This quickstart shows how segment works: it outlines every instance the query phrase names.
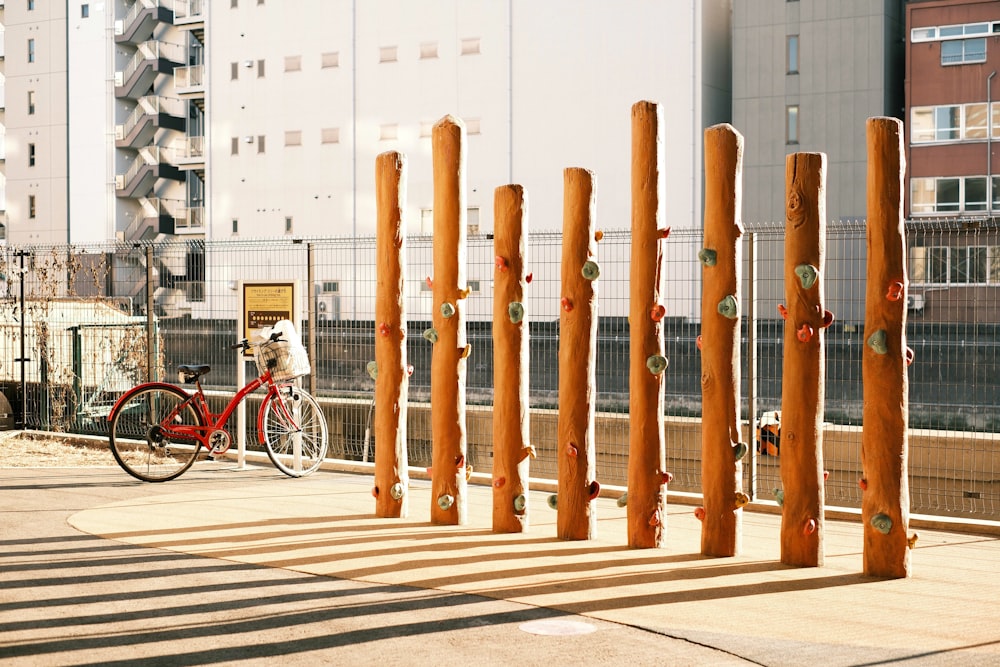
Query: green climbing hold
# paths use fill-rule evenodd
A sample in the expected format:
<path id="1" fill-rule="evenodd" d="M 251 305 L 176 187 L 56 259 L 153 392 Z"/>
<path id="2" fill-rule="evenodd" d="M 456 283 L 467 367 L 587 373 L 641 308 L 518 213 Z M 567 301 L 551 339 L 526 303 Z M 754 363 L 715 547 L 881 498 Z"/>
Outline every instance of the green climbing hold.
<path id="1" fill-rule="evenodd" d="M 883 513 L 878 513 L 870 518 L 870 523 L 873 528 L 884 535 L 888 535 L 892 528 L 892 519 L 887 515 Z"/>
<path id="2" fill-rule="evenodd" d="M 698 252 L 698 257 L 702 264 L 707 267 L 715 266 L 717 263 L 717 252 L 712 249 L 704 248 Z"/>
<path id="3" fill-rule="evenodd" d="M 591 281 L 596 280 L 600 275 L 600 267 L 594 260 L 587 260 L 583 266 L 581 272 L 584 278 Z"/>
<path id="4" fill-rule="evenodd" d="M 738 303 L 735 296 L 731 295 L 727 295 L 723 300 L 719 302 L 717 309 L 720 314 L 729 319 L 736 320 L 739 316 L 739 312 Z"/>
<path id="5" fill-rule="evenodd" d="M 742 460 L 748 451 L 748 447 L 746 443 L 740 442 L 733 445 L 733 451 L 735 460 L 738 461 Z"/>
<path id="6" fill-rule="evenodd" d="M 801 284 L 804 289 L 811 289 L 817 282 L 819 275 L 818 269 L 814 266 L 807 264 L 800 264 L 793 270 L 799 279 Z"/>
<path id="7" fill-rule="evenodd" d="M 783 490 L 777 488 L 773 490 L 776 502 L 779 507 L 782 507 L 784 503 L 784 494 Z"/>
<path id="8" fill-rule="evenodd" d="M 514 510 L 517 512 L 523 512 L 526 507 L 526 498 L 523 494 L 515 497 L 513 501 Z"/>
<path id="9" fill-rule="evenodd" d="M 438 498 L 437 503 L 440 509 L 447 511 L 453 506 L 454 502 L 454 497 L 445 493 Z"/>
<path id="10" fill-rule="evenodd" d="M 454 305 L 448 302 L 446 302 L 441 304 L 440 311 L 443 317 L 447 319 L 452 317 L 456 314 L 456 309 Z"/>
<path id="11" fill-rule="evenodd" d="M 874 332 L 867 340 L 867 345 L 877 353 L 877 354 L 884 355 L 888 353 L 887 339 L 887 331 L 880 329 Z"/>
<path id="12" fill-rule="evenodd" d="M 557 494 L 553 494 L 548 497 L 547 502 L 549 507 L 554 510 L 557 508 Z"/>
<path id="13" fill-rule="evenodd" d="M 368 361 L 366 368 L 367 372 L 372 379 L 376 380 L 378 375 L 377 362 L 375 361 Z"/>
<path id="14" fill-rule="evenodd" d="M 514 301 L 510 303 L 508 307 L 508 315 L 511 322 L 515 324 L 519 323 L 522 321 L 524 314 L 524 307 L 522 303 Z"/>
<path id="15" fill-rule="evenodd" d="M 654 375 L 658 375 L 664 372 L 668 366 L 668 360 L 662 355 L 652 355 L 647 358 L 646 366 L 650 373 Z"/>
<path id="16" fill-rule="evenodd" d="M 402 483 L 397 482 L 392 485 L 390 489 L 390 493 L 391 497 L 395 500 L 399 500 L 403 497 L 404 493 L 404 487 Z"/>
<path id="17" fill-rule="evenodd" d="M 437 330 L 432 327 L 427 329 L 423 333 L 423 337 L 427 340 L 432 343 L 438 342 L 439 336 Z"/>
<path id="18" fill-rule="evenodd" d="M 628 495 L 626 491 L 617 499 L 616 503 L 618 507 L 626 507 L 628 500 Z"/>

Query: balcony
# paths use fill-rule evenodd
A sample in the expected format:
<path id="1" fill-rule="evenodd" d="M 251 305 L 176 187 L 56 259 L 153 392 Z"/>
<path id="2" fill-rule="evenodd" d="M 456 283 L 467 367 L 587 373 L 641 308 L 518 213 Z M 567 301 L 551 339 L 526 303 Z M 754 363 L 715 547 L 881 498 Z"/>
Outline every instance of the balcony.
<path id="1" fill-rule="evenodd" d="M 180 46 L 153 41 L 148 41 L 141 44 L 136 52 L 123 69 L 115 72 L 116 97 L 123 98 L 137 99 L 148 94 L 156 77 L 160 74 L 173 74 L 174 70 L 185 60 L 184 48 Z"/>
<path id="2" fill-rule="evenodd" d="M 183 141 L 175 143 L 173 147 L 174 153 L 174 162 L 181 170 L 204 170 L 205 166 L 205 138 L 201 136 L 196 136 L 192 137 L 186 137 Z"/>
<path id="3" fill-rule="evenodd" d="M 175 0 L 174 5 L 175 25 L 182 27 L 189 27 L 196 28 L 200 25 L 203 29 L 205 18 L 205 10 L 206 0 Z"/>
<path id="4" fill-rule="evenodd" d="M 158 129 L 162 128 L 183 131 L 186 125 L 184 104 L 181 100 L 150 96 L 139 99 L 135 109 L 125 122 L 116 126 L 116 148 L 137 148 L 149 145 L 153 140 Z"/>
<path id="5" fill-rule="evenodd" d="M 204 207 L 189 207 L 179 210 L 180 216 L 175 219 L 175 226 L 174 233 L 178 235 L 191 234 L 205 234 L 205 214 Z"/>
<path id="6" fill-rule="evenodd" d="M 123 18 L 116 20 L 114 26 L 116 43 L 125 43 L 138 44 L 150 39 L 157 26 L 162 23 L 172 24 L 174 19 L 174 12 L 163 5 L 166 0 L 136 0 Z"/>
<path id="7" fill-rule="evenodd" d="M 177 67 L 174 71 L 174 79 L 175 91 L 177 95 L 185 99 L 198 98 L 204 98 L 205 92 L 205 65 L 193 65 L 191 66 Z"/>
<path id="8" fill-rule="evenodd" d="M 185 177 L 184 173 L 168 161 L 168 151 L 161 147 L 147 147 L 139 150 L 138 155 L 126 173 L 116 175 L 115 181 L 116 189 L 116 196 L 126 198 L 136 198 L 145 197 L 151 193 L 157 180 L 168 179 L 184 182 Z"/>

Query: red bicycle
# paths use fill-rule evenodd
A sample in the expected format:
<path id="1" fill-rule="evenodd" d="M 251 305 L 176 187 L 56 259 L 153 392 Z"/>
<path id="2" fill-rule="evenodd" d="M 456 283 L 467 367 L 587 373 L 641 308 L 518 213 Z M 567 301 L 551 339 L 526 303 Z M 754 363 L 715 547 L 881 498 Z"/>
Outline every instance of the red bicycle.
<path id="1" fill-rule="evenodd" d="M 301 344 L 282 339 L 279 331 L 257 345 L 245 339 L 230 348 L 246 351 L 253 349 L 260 375 L 238 391 L 220 414 L 211 412 L 199 379 L 210 372 L 210 365 L 182 365 L 178 367 L 180 382 L 196 386 L 192 394 L 170 383 L 151 382 L 138 385 L 119 398 L 108 417 L 111 450 L 118 464 L 129 474 L 142 481 L 161 482 L 176 478 L 191 467 L 203 447 L 212 455 L 222 454 L 230 448 L 233 439 L 225 429 L 226 423 L 241 401 L 262 386 L 268 388 L 257 415 L 257 431 L 271 461 L 282 472 L 293 477 L 308 475 L 318 469 L 327 453 L 328 435 L 326 420 L 314 397 L 289 380 L 309 373 L 308 359 Z"/>

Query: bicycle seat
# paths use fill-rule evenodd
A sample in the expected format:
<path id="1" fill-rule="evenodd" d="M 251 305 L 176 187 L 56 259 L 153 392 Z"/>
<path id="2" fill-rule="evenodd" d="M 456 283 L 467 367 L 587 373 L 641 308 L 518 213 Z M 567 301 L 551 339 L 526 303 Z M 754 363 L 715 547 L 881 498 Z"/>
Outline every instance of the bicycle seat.
<path id="1" fill-rule="evenodd" d="M 190 383 L 196 381 L 200 376 L 208 374 L 211 369 L 210 365 L 201 364 L 199 365 L 178 365 L 178 370 L 180 378 L 184 383 Z"/>

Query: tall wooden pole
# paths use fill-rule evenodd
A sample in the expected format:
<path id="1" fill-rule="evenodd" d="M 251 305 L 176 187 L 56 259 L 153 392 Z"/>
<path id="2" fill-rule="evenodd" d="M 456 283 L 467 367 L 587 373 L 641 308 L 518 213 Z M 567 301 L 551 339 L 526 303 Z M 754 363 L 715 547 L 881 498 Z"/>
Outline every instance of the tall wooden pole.
<path id="1" fill-rule="evenodd" d="M 558 460 L 557 533 L 560 539 L 591 539 L 596 527 L 595 501 L 600 487 L 595 478 L 596 452 L 594 434 L 596 399 L 597 278 L 600 269 L 592 258 L 596 252 L 595 225 L 595 190 L 593 173 L 584 169 L 570 168 L 564 171 L 563 251 L 561 265 L 561 284 L 562 288 L 559 351 L 559 409 L 557 430 Z"/>
<path id="2" fill-rule="evenodd" d="M 376 158 L 376 187 L 377 221 L 376 237 L 377 275 L 375 314 L 377 325 L 375 352 L 377 374 L 375 384 L 375 481 L 376 515 L 380 517 L 406 517 L 408 512 L 408 478 L 406 433 L 408 382 L 406 344 L 404 285 L 405 281 L 405 226 L 403 214 L 406 198 L 406 157 L 399 152 L 385 152 Z"/>
<path id="3" fill-rule="evenodd" d="M 530 444 L 529 413 L 529 330 L 524 295 L 527 282 L 526 259 L 527 199 L 520 185 L 507 185 L 496 188 L 494 195 L 494 236 L 495 256 L 493 338 L 494 356 L 493 447 L 493 531 L 498 532 L 522 532 L 529 527 L 528 501 L 529 457 L 534 451 Z"/>
<path id="4" fill-rule="evenodd" d="M 906 362 L 909 355 L 905 335 L 907 278 L 905 260 L 906 249 L 902 209 L 904 164 L 902 123 L 898 119 L 881 117 L 867 120 L 867 275 L 865 332 L 866 344 L 863 353 L 864 400 L 862 445 L 863 487 L 862 514 L 864 530 L 863 567 L 865 575 L 900 578 L 910 576 L 910 558 L 907 534 L 909 517 L 908 462 L 908 385 Z"/>
<path id="5" fill-rule="evenodd" d="M 435 124 L 432 133 L 432 147 L 434 182 L 433 327 L 426 336 L 434 339 L 431 381 L 432 448 L 432 487 L 431 522 L 437 524 L 465 524 L 467 519 L 466 405 L 465 401 L 466 359 L 470 352 L 466 339 L 467 257 L 467 224 L 465 178 L 465 125 L 457 118 L 446 116 Z"/>
<path id="6" fill-rule="evenodd" d="M 663 110 L 654 102 L 642 101 L 632 106 L 632 157 L 631 176 L 632 200 L 630 282 L 630 368 L 628 494 L 627 504 L 628 544 L 634 548 L 658 548 L 664 545 L 666 530 L 666 500 L 668 475 L 665 470 L 664 407 L 664 373 L 666 366 L 662 320 L 665 314 L 663 288 L 664 253 L 661 246 L 668 230 L 663 227 L 665 189 L 663 127 Z"/>
<path id="7" fill-rule="evenodd" d="M 833 318 L 823 309 L 823 276 L 825 253 L 825 202 L 826 156 L 821 153 L 797 153 L 786 157 L 786 194 L 785 279 L 786 311 L 782 392 L 780 466 L 783 498 L 781 533 L 781 563 L 798 566 L 819 566 L 823 564 L 824 490 L 822 447 L 822 426 L 824 410 L 824 329 Z"/>
<path id="8" fill-rule="evenodd" d="M 731 125 L 723 124 L 710 127 L 704 133 L 706 174 L 705 187 L 704 246 L 699 255 L 703 268 L 701 346 L 702 422 L 702 478 L 704 506 L 701 541 L 702 554 L 712 556 L 735 556 L 741 551 L 742 508 L 750 499 L 742 490 L 742 461 L 748 446 L 742 442 L 740 424 L 741 256 L 742 225 L 740 221 L 743 138 Z"/>

